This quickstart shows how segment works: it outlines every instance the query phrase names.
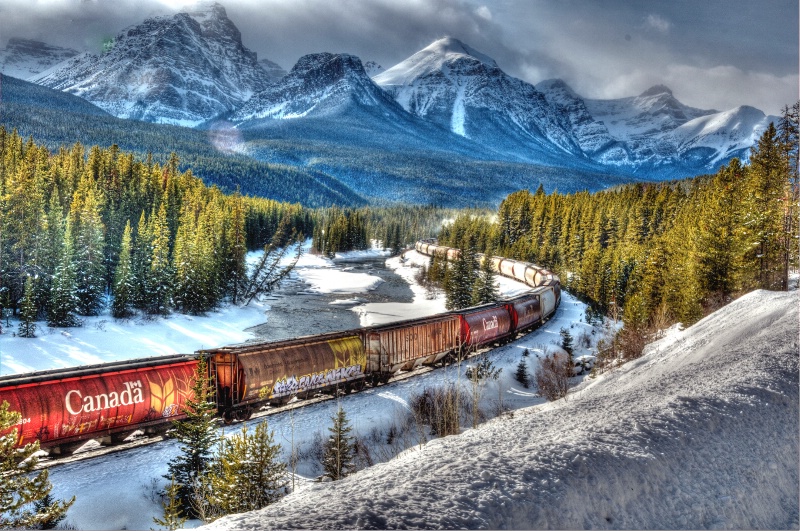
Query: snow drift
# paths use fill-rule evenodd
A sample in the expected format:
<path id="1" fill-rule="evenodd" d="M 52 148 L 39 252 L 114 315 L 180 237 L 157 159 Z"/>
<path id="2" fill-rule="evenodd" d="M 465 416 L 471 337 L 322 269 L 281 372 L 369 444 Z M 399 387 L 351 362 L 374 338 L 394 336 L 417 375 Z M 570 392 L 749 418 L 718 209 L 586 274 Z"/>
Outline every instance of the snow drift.
<path id="1" fill-rule="evenodd" d="M 798 292 L 782 293 L 758 291 L 741 298 L 684 331 L 673 330 L 667 337 L 649 346 L 643 358 L 581 385 L 567 400 L 518 411 L 457 436 L 434 441 L 336 483 L 314 484 L 263 510 L 220 519 L 205 529 L 326 528 L 798 528 Z"/>

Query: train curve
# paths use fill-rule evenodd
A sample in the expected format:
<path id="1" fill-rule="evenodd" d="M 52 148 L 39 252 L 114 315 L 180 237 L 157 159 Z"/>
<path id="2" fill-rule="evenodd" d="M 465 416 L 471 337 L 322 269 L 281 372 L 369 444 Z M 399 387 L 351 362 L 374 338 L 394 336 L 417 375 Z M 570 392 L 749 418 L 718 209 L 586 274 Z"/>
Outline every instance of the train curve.
<path id="1" fill-rule="evenodd" d="M 9 401 L 10 409 L 21 413 L 23 419 L 17 426 L 18 446 L 35 440 L 55 454 L 69 454 L 90 438 L 114 445 L 136 430 L 161 433 L 182 416 L 182 406 L 191 395 L 190 384 L 200 358 L 206 359 L 219 415 L 227 422 L 246 419 L 264 405 L 281 405 L 296 397 L 307 397 L 334 389 L 349 392 L 386 382 L 404 371 L 444 363 L 481 348 L 508 341 L 540 325 L 556 311 L 561 298 L 559 277 L 537 265 L 501 257 L 479 255 L 480 261 L 491 259 L 495 272 L 530 286 L 526 293 L 493 303 L 432 316 L 351 330 L 276 341 L 250 342 L 191 353 L 0 377 L 0 401 Z M 438 245 L 435 240 L 420 240 L 414 249 L 421 254 L 454 260 L 458 255 L 458 249 Z"/>

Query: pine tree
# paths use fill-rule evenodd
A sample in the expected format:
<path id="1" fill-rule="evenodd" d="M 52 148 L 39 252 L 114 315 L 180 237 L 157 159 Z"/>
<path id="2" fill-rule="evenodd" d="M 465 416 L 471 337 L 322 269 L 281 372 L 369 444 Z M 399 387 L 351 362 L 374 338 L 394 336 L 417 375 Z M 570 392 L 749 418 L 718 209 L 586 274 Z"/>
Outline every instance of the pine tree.
<path id="1" fill-rule="evenodd" d="M 495 281 L 495 273 L 492 260 L 491 247 L 484 255 L 474 286 L 472 304 L 477 305 L 495 302 L 499 298 L 499 293 Z"/>
<path id="2" fill-rule="evenodd" d="M 560 333 L 562 340 L 561 344 L 561 348 L 566 351 L 571 358 L 573 351 L 573 339 L 571 334 L 567 328 L 561 328 L 559 333 Z"/>
<path id="3" fill-rule="evenodd" d="M 459 252 L 451 267 L 447 269 L 447 276 L 445 280 L 446 306 L 447 310 L 456 310 L 468 307 L 472 305 L 473 295 L 472 295 L 478 268 L 476 253 L 471 241 L 459 248 Z"/>
<path id="4" fill-rule="evenodd" d="M 174 276 L 170 258 L 170 241 L 169 226 L 167 220 L 166 204 L 162 202 L 157 212 L 152 215 L 148 223 L 152 243 L 150 264 L 146 283 L 149 294 L 149 303 L 146 309 L 149 314 L 165 316 L 169 314 L 172 304 L 173 282 Z"/>
<path id="5" fill-rule="evenodd" d="M 273 432 L 269 431 L 267 423 L 263 422 L 257 425 L 253 433 L 249 433 L 247 427 L 243 426 L 241 432 L 223 440 L 214 465 L 209 474 L 212 496 L 211 503 L 221 515 L 257 510 L 276 501 L 285 494 L 286 481 L 286 464 L 279 461 L 281 446 L 274 443 Z"/>
<path id="6" fill-rule="evenodd" d="M 130 317 L 133 313 L 133 303 L 134 291 L 132 263 L 132 238 L 130 221 L 128 221 L 123 234 L 118 265 L 115 272 L 114 281 L 114 299 L 112 303 L 112 314 L 115 318 L 122 319 Z"/>
<path id="7" fill-rule="evenodd" d="M 211 401 L 213 397 L 213 386 L 207 374 L 207 361 L 201 357 L 196 368 L 191 388 L 191 394 L 182 405 L 182 412 L 186 415 L 185 419 L 175 422 L 169 434 L 180 442 L 180 453 L 169 462 L 169 474 L 163 477 L 175 481 L 178 485 L 177 497 L 181 508 L 188 517 L 198 516 L 193 501 L 195 487 L 205 473 L 212 458 L 212 449 L 217 439 L 215 424 L 215 404 Z"/>
<path id="8" fill-rule="evenodd" d="M 105 230 L 100 214 L 100 208 L 93 185 L 84 179 L 75 194 L 70 212 L 70 220 L 73 230 L 73 258 L 75 266 L 78 303 L 78 311 L 81 315 L 92 316 L 98 314 L 102 306 L 103 295 L 105 290 L 105 263 L 104 250 L 105 246 L 104 235 Z"/>
<path id="9" fill-rule="evenodd" d="M 354 459 L 355 453 L 353 438 L 350 434 L 352 430 L 344 410 L 339 406 L 337 413 L 332 417 L 333 425 L 329 430 L 331 435 L 325 445 L 322 461 L 324 476 L 336 481 L 350 475 L 355 469 Z"/>
<path id="10" fill-rule="evenodd" d="M 35 299 L 35 294 L 33 282 L 33 278 L 28 276 L 25 283 L 24 294 L 21 306 L 21 310 L 20 321 L 18 329 L 18 336 L 25 338 L 34 338 L 36 330 L 36 317 L 37 311 Z"/>
<path id="11" fill-rule="evenodd" d="M 48 325 L 58 327 L 65 327 L 78 326 L 80 322 L 77 317 L 78 303 L 76 292 L 77 283 L 75 267 L 73 262 L 72 235 L 71 224 L 68 220 L 60 259 L 54 275 L 50 301 L 48 309 Z"/>
<path id="12" fill-rule="evenodd" d="M 525 388 L 529 388 L 530 382 L 526 360 L 523 355 L 517 367 L 515 375 L 515 379 Z"/>
<path id="13" fill-rule="evenodd" d="M 179 486 L 175 481 L 173 477 L 165 491 L 165 497 L 162 502 L 163 512 L 163 518 L 153 517 L 154 523 L 170 531 L 182 528 L 188 518 L 183 515 L 178 497 Z"/>
<path id="14" fill-rule="evenodd" d="M 39 451 L 39 442 L 30 443 L 21 448 L 16 448 L 18 433 L 16 427 L 21 421 L 21 414 L 9 410 L 9 403 L 4 400 L 0 406 L 0 433 L 5 434 L 0 437 L 0 528 L 39 528 L 42 524 L 60 521 L 75 499 L 54 501 L 49 497 L 52 488 L 47 469 L 34 473 L 38 460 L 34 454 Z M 46 498 L 52 501 L 48 504 L 43 502 Z"/>

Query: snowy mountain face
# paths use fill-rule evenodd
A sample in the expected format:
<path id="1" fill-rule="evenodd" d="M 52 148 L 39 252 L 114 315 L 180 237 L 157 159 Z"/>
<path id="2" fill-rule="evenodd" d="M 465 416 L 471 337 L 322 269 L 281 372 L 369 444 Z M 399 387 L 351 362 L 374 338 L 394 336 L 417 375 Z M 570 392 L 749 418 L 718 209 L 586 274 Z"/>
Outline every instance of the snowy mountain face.
<path id="1" fill-rule="evenodd" d="M 32 40 L 16 38 L 11 38 L 8 42 L 6 48 L 0 51 L 0 72 L 6 75 L 25 80 L 29 79 L 61 62 L 77 55 L 78 51 L 68 48 L 64 48 Z"/>
<path id="2" fill-rule="evenodd" d="M 267 59 L 260 59 L 258 62 L 259 66 L 268 74 L 270 82 L 274 82 L 279 80 L 284 77 L 288 73 L 281 66 Z"/>
<path id="3" fill-rule="evenodd" d="M 365 71 L 369 77 L 373 77 L 385 71 L 384 67 L 380 65 L 374 61 L 367 61 L 364 66 Z"/>
<path id="4" fill-rule="evenodd" d="M 84 54 L 60 64 L 36 77 L 37 83 L 81 96 L 117 117 L 193 126 L 239 106 L 253 94 L 267 85 L 274 77 L 257 62 L 256 54 L 242 45 L 240 32 L 228 18 L 223 7 L 217 3 L 172 16 L 151 18 L 120 33 L 109 50 L 101 55 Z"/>
<path id="5" fill-rule="evenodd" d="M 391 98 L 373 83 L 365 71 L 359 58 L 346 54 L 319 53 L 302 56 L 288 75 L 255 95 L 230 118 L 232 122 L 238 124 L 260 120 L 279 120 L 294 119 L 309 116 L 326 116 L 350 106 L 391 108 L 394 112 L 399 111 Z"/>
<path id="6" fill-rule="evenodd" d="M 734 157 L 747 157 L 749 149 L 774 117 L 767 117 L 760 111 L 751 107 L 741 107 L 723 112 L 693 108 L 678 101 L 668 87 L 657 85 L 635 97 L 607 100 L 585 99 L 578 95 L 560 79 L 542 81 L 537 86 L 551 104 L 567 114 L 578 142 L 588 156 L 601 163 L 637 171 L 682 169 L 686 175 L 716 170 L 719 165 Z"/>
<path id="7" fill-rule="evenodd" d="M 560 158 L 583 158 L 583 152 L 573 136 L 569 123 L 562 114 L 554 111 L 542 94 L 531 85 L 504 73 L 493 60 L 455 39 L 448 37 L 437 41 L 386 71 L 374 77 L 374 81 L 391 95 L 406 111 L 438 124 L 458 135 L 487 144 L 502 152 L 512 152 L 532 161 L 552 162 Z"/>

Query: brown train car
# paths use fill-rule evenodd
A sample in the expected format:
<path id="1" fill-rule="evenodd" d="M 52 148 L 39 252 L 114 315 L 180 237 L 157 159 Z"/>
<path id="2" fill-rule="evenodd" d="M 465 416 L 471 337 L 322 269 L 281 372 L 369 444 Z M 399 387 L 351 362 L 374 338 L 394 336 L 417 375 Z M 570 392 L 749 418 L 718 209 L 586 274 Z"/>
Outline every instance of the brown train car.
<path id="1" fill-rule="evenodd" d="M 518 297 L 508 300 L 506 304 L 511 312 L 512 324 L 512 330 L 517 331 L 522 330 L 541 321 L 542 317 L 540 303 L 540 296 L 537 294 L 525 294 Z"/>
<path id="2" fill-rule="evenodd" d="M 365 375 L 366 359 L 360 330 L 310 336 L 280 341 L 237 345 L 202 351 L 208 357 L 211 375 L 215 375 L 218 405 L 225 416 L 232 410 L 268 400 L 274 402 L 285 401 L 296 395 L 363 379 Z"/>
<path id="3" fill-rule="evenodd" d="M 490 305 L 469 310 L 462 310 L 459 316 L 461 327 L 461 338 L 462 346 L 470 347 L 483 345 L 506 336 L 511 332 L 511 320 L 510 313 L 504 305 Z"/>
<path id="4" fill-rule="evenodd" d="M 22 445 L 38 439 L 44 448 L 93 439 L 120 440 L 136 430 L 163 424 L 184 417 L 180 408 L 191 395 L 191 384 L 198 361 L 192 355 L 158 357 L 65 369 L 44 371 L 0 378 L 0 401 L 8 401 L 11 410 L 21 413 L 21 423 L 17 426 L 18 444 Z"/>
<path id="5" fill-rule="evenodd" d="M 365 331 L 365 343 L 368 372 L 389 375 L 401 370 L 410 370 L 420 365 L 435 363 L 458 348 L 460 343 L 460 326 L 458 317 L 454 315 L 443 315 L 429 318 L 402 322 L 372 328 Z"/>

